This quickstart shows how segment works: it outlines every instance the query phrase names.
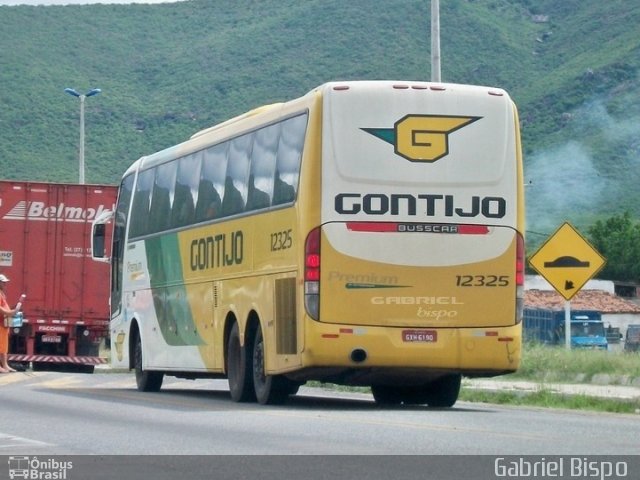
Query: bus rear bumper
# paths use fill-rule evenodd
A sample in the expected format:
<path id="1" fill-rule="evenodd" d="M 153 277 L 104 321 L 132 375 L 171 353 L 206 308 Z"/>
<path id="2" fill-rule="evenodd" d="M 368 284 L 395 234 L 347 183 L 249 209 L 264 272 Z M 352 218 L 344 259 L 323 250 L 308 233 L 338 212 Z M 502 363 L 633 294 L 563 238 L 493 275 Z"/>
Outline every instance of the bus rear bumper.
<path id="1" fill-rule="evenodd" d="M 313 322 L 306 331 L 305 346 L 302 356 L 303 372 L 317 372 L 313 377 L 322 371 L 329 375 L 350 370 L 354 372 L 366 370 L 386 375 L 432 378 L 448 373 L 459 373 L 471 377 L 489 377 L 513 372 L 518 369 L 521 357 L 521 326 L 486 328 L 400 328 L 339 325 Z"/>

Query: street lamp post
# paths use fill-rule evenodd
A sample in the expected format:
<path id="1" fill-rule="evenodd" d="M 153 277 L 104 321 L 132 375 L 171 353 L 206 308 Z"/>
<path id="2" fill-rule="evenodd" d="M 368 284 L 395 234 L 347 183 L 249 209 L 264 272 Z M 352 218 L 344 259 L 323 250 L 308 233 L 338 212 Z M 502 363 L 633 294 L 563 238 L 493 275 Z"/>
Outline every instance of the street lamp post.
<path id="1" fill-rule="evenodd" d="M 65 88 L 64 91 L 69 94 L 80 99 L 80 123 L 79 168 L 79 184 L 85 184 L 84 151 L 84 135 L 85 137 L 84 128 L 84 106 L 86 97 L 94 96 L 100 93 L 102 89 L 96 88 L 92 89 L 85 94 L 78 93 L 75 89 L 69 88 Z"/>

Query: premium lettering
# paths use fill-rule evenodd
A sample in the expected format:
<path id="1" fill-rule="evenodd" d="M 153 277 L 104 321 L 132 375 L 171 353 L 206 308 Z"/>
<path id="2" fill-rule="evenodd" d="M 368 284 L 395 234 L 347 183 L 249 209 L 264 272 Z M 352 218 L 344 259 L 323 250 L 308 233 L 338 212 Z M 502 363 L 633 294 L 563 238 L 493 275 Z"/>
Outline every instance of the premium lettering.
<path id="1" fill-rule="evenodd" d="M 364 288 L 365 286 L 392 285 L 398 285 L 398 278 L 395 276 L 388 276 L 384 275 L 380 276 L 374 273 L 364 274 L 350 274 L 337 271 L 330 271 L 328 277 L 329 281 L 337 281 L 344 282 L 353 286 L 358 285 Z"/>
<path id="2" fill-rule="evenodd" d="M 371 298 L 371 303 L 377 305 L 457 305 L 461 305 L 464 303 L 458 301 L 456 297 L 440 296 L 424 296 L 420 297 L 406 296 L 377 296 Z"/>

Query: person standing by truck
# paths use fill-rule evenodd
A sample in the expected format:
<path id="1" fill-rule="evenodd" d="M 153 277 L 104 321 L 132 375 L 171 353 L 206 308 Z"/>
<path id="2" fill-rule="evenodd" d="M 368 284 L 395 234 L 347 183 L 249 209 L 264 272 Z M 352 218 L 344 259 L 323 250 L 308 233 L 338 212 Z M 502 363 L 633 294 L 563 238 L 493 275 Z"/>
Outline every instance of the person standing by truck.
<path id="1" fill-rule="evenodd" d="M 0 324 L 0 373 L 4 373 L 15 372 L 16 370 L 10 367 L 8 363 L 9 335 L 10 327 L 6 326 L 4 320 Z M 5 289 L 9 279 L 4 274 L 0 274 L 0 312 L 2 315 L 3 319 L 14 315 L 17 310 L 10 308 L 6 298 Z"/>

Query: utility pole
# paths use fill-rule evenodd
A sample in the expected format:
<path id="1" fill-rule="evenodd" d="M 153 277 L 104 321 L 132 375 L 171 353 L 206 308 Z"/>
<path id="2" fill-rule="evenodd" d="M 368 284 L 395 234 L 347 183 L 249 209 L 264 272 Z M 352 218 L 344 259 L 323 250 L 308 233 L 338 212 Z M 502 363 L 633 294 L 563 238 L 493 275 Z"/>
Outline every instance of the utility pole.
<path id="1" fill-rule="evenodd" d="M 431 80 L 434 82 L 441 82 L 440 52 L 440 29 L 439 6 L 439 0 L 431 0 Z"/>

